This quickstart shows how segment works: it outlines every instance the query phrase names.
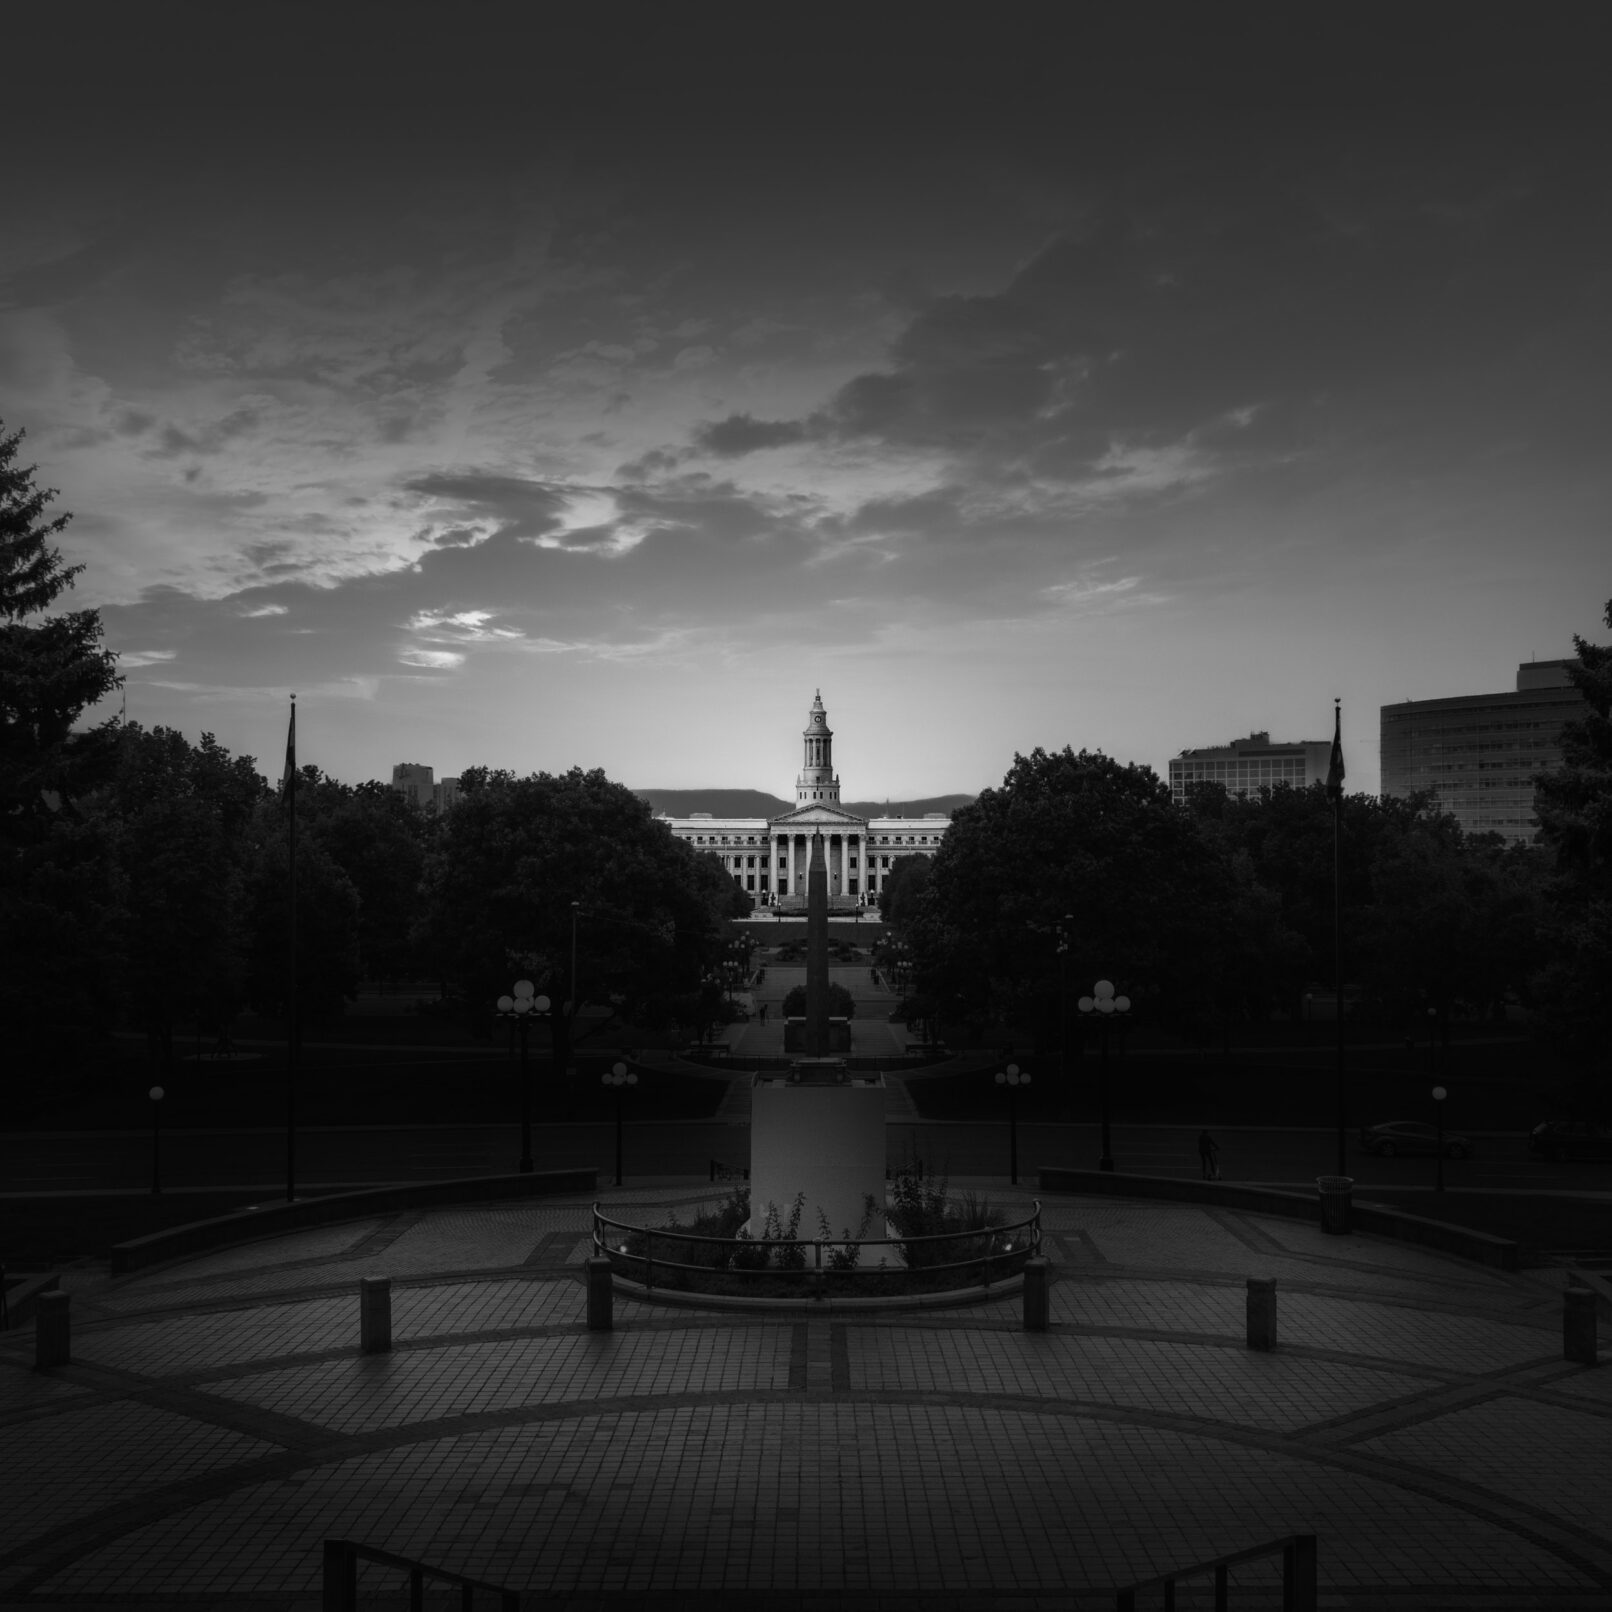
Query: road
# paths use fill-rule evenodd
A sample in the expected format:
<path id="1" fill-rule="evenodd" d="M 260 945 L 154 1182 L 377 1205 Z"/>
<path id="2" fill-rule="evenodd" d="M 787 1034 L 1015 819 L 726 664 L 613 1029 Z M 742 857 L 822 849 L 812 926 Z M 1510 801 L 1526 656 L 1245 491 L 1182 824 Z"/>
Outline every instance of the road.
<path id="1" fill-rule="evenodd" d="M 296 1137 L 297 1191 L 331 1191 L 395 1181 L 511 1173 L 519 1155 L 517 1126 L 310 1128 Z M 0 1134 L 0 1196 L 147 1190 L 151 1181 L 151 1133 L 127 1132 Z M 165 1131 L 159 1147 L 163 1187 L 285 1192 L 285 1133 L 275 1130 Z M 624 1170 L 628 1182 L 707 1175 L 710 1160 L 740 1167 L 748 1161 L 748 1126 L 701 1120 L 624 1128 Z M 1318 1129 L 1216 1129 L 1223 1180 L 1307 1186 L 1335 1166 L 1335 1133 Z M 1450 1188 L 1612 1193 L 1612 1163 L 1547 1164 L 1528 1157 L 1523 1136 L 1479 1136 L 1476 1158 L 1444 1161 Z M 888 1158 L 895 1166 L 917 1155 L 930 1173 L 947 1173 L 954 1179 L 1008 1176 L 1008 1124 L 891 1123 Z M 1197 1127 L 1117 1125 L 1112 1130 L 1115 1161 L 1121 1171 L 1180 1177 L 1198 1176 Z M 602 1186 L 613 1177 L 615 1137 L 609 1122 L 536 1126 L 533 1152 L 537 1169 L 597 1166 Z M 1027 1123 L 1017 1127 L 1021 1179 L 1031 1179 L 1042 1164 L 1096 1168 L 1100 1149 L 1096 1125 Z M 1432 1158 L 1377 1159 L 1362 1154 L 1350 1139 L 1347 1169 L 1360 1186 L 1427 1186 L 1435 1174 Z"/>

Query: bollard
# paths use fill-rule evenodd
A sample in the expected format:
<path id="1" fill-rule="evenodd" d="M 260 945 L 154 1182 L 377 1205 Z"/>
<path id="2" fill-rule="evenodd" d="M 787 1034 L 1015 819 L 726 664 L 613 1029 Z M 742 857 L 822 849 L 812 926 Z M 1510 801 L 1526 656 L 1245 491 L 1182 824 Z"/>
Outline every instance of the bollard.
<path id="1" fill-rule="evenodd" d="M 1024 1279 L 1023 1296 L 1023 1331 L 1047 1331 L 1049 1324 L 1049 1310 L 1050 1262 L 1046 1257 L 1036 1256 L 1026 1260 L 1023 1270 Z"/>
<path id="2" fill-rule="evenodd" d="M 586 1262 L 587 1300 L 587 1326 L 590 1331 L 613 1331 L 613 1286 L 611 1261 L 606 1257 L 591 1257 Z"/>
<path id="3" fill-rule="evenodd" d="M 1317 1178 L 1321 1228 L 1324 1233 L 1336 1235 L 1348 1234 L 1351 1230 L 1352 1189 L 1353 1178 L 1328 1174 Z"/>
<path id="4" fill-rule="evenodd" d="M 390 1352 L 392 1346 L 389 1278 L 362 1278 L 361 1283 L 361 1351 L 367 1354 Z"/>
<path id="5" fill-rule="evenodd" d="M 57 1289 L 38 1293 L 36 1297 L 36 1368 L 46 1368 L 68 1364 L 70 1359 L 70 1338 L 69 1293 Z"/>
<path id="6" fill-rule="evenodd" d="M 1563 1317 L 1563 1359 L 1592 1367 L 1598 1363 L 1596 1294 L 1588 1287 L 1570 1286 L 1564 1292 Z"/>
<path id="7" fill-rule="evenodd" d="M 1247 1348 L 1272 1351 L 1277 1345 L 1277 1280 L 1249 1278 L 1247 1282 L 1246 1315 Z"/>

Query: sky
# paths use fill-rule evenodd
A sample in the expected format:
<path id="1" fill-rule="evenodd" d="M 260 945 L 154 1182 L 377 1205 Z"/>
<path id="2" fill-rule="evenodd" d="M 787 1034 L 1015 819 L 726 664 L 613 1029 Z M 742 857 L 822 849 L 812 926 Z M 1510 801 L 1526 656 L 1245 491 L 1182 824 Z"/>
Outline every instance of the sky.
<path id="1" fill-rule="evenodd" d="M 407 761 L 528 771 L 597 766 L 631 787 L 792 789 L 808 705 L 821 688 L 846 798 L 909 798 L 990 787 L 1031 747 L 1096 749 L 1164 771 L 1170 755 L 1264 729 L 1278 740 L 1328 738 L 1339 697 L 1350 788 L 1375 790 L 1381 704 L 1512 687 L 1518 661 L 1571 654 L 1573 633 L 1599 640 L 1612 584 L 1612 459 L 1606 453 L 1612 136 L 1591 7 L 1266 8 L 810 7 L 525 8 L 242 4 L 65 5 L 7 17 L 13 61 L 0 250 L 0 415 L 73 519 L 61 547 L 84 570 L 66 604 L 99 607 L 132 720 L 206 732 L 275 773 L 295 690 L 300 758 L 353 783 Z"/>

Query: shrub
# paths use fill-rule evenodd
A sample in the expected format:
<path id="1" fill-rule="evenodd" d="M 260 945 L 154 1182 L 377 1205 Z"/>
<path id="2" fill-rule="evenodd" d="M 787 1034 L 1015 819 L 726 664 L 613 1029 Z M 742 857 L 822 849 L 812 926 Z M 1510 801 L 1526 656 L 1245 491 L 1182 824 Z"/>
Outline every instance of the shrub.
<path id="1" fill-rule="evenodd" d="M 838 982 L 830 981 L 828 985 L 829 1017 L 854 1017 L 855 1001 L 848 989 Z M 804 1016 L 806 1009 L 806 991 L 804 986 L 796 986 L 787 993 L 783 1002 L 782 1013 L 785 1018 Z"/>

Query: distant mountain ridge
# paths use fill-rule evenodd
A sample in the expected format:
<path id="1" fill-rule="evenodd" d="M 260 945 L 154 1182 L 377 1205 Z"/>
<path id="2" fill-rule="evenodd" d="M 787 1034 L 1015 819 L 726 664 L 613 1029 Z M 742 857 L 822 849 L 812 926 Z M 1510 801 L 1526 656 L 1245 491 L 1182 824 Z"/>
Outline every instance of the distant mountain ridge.
<path id="1" fill-rule="evenodd" d="M 716 817 L 774 817 L 794 809 L 794 802 L 760 791 L 736 789 L 695 789 L 691 790 L 639 789 L 635 793 L 650 804 L 655 812 L 685 818 L 696 812 L 707 812 Z M 845 810 L 864 817 L 919 816 L 932 812 L 950 813 L 962 806 L 972 804 L 977 797 L 970 794 L 949 794 L 944 796 L 908 801 L 848 801 L 840 803 Z"/>

